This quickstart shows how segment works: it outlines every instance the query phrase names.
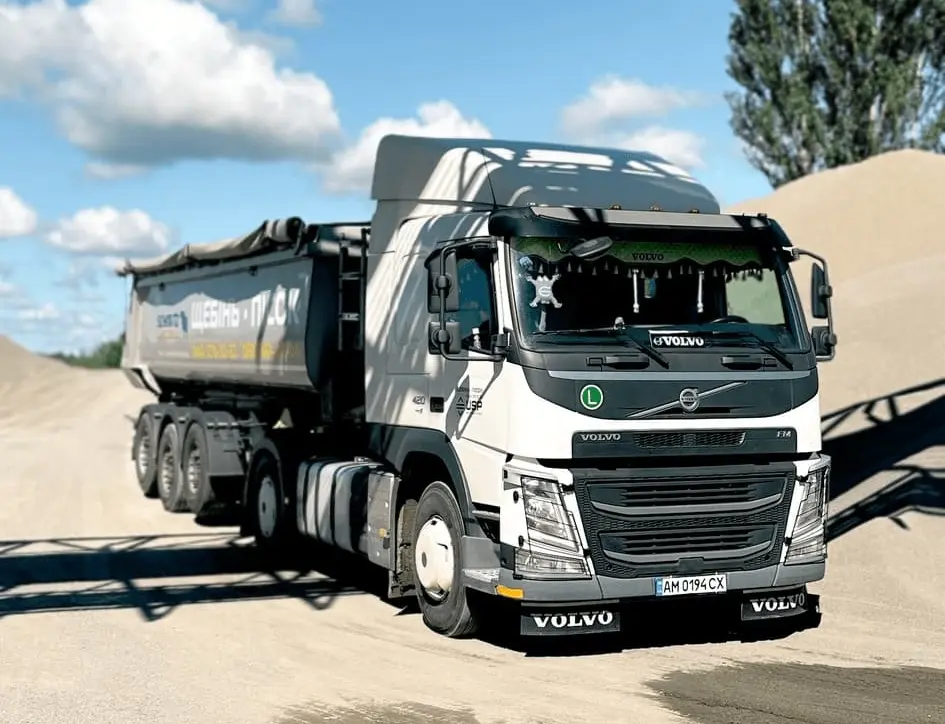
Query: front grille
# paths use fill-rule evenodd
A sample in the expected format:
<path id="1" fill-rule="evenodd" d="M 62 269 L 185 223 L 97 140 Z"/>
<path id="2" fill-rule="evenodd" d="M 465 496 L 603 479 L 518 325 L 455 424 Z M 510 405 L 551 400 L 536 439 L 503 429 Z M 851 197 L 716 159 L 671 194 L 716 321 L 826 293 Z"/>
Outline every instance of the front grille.
<path id="1" fill-rule="evenodd" d="M 780 555 L 795 476 L 793 463 L 762 466 L 721 466 L 716 469 L 668 469 L 609 471 L 574 470 L 575 489 L 592 558 L 599 574 L 622 578 L 675 574 L 697 574 L 701 572 L 749 570 L 775 564 Z"/>
<path id="2" fill-rule="evenodd" d="M 599 512 L 621 515 L 649 515 L 675 512 L 690 513 L 752 510 L 772 505 L 779 500 L 784 491 L 784 479 L 770 476 L 752 475 L 722 475 L 707 477 L 703 474 L 684 473 L 670 478 L 664 476 L 635 478 L 630 481 L 593 481 L 588 488 L 589 503 Z"/>
<path id="3" fill-rule="evenodd" d="M 655 432 L 633 433 L 633 439 L 638 447 L 646 449 L 691 448 L 695 447 L 708 448 L 739 447 L 744 443 L 746 435 L 744 431 L 725 431 L 721 432 Z"/>
<path id="4" fill-rule="evenodd" d="M 679 528 L 668 530 L 648 530 L 599 534 L 605 556 L 630 563 L 645 564 L 675 562 L 681 557 L 698 555 L 711 560 L 723 560 L 761 554 L 772 545 L 776 530 L 776 525 L 732 526 L 721 526 L 707 530 L 696 523 L 693 529 Z"/>

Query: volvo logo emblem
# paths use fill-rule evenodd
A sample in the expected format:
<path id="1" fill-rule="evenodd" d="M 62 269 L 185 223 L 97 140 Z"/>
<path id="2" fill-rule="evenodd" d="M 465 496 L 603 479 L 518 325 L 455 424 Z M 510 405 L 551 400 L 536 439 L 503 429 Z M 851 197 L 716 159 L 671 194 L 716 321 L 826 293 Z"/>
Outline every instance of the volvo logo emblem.
<path id="1" fill-rule="evenodd" d="M 694 412 L 700 406 L 700 398 L 699 391 L 695 388 L 685 388 L 680 392 L 678 400 L 681 408 L 686 412 Z"/>

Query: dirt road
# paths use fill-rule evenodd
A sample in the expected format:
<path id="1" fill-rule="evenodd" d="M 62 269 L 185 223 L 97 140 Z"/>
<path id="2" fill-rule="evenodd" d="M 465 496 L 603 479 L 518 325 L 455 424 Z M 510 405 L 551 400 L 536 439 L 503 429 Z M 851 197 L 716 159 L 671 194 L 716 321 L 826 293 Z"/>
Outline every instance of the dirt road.
<path id="1" fill-rule="evenodd" d="M 837 519 L 826 582 L 820 586 L 824 615 L 821 627 L 773 643 L 676 643 L 670 638 L 645 640 L 653 647 L 580 655 L 527 655 L 496 642 L 444 640 L 427 631 L 416 614 L 403 614 L 374 594 L 360 591 L 373 581 L 356 569 L 338 573 L 338 563 L 305 573 L 272 571 L 227 528 L 198 527 L 188 515 L 171 515 L 140 495 L 132 479 L 128 454 L 132 416 L 144 399 L 117 374 L 58 369 L 0 390 L 0 723 L 5 724 L 271 724 L 275 722 L 565 722 L 828 722 L 945 722 L 945 672 L 904 667 L 945 667 L 945 568 L 942 564 L 945 517 L 913 511 L 888 520 L 881 498 L 862 508 L 848 507 L 886 483 L 872 473 L 834 503 Z"/>

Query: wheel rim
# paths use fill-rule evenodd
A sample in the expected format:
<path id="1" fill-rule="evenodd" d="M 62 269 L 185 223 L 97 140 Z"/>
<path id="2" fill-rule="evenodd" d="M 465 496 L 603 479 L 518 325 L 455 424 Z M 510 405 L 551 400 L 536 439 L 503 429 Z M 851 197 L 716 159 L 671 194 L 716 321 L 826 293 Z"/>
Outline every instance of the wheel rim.
<path id="1" fill-rule="evenodd" d="M 195 445 L 188 454 L 186 470 L 186 475 L 188 488 L 191 494 L 195 495 L 199 492 L 201 475 L 202 457 L 199 449 Z"/>
<path id="2" fill-rule="evenodd" d="M 165 496 L 169 496 L 174 484 L 176 461 L 175 462 L 173 451 L 166 447 L 161 457 L 160 474 L 160 487 Z"/>
<path id="3" fill-rule="evenodd" d="M 440 516 L 433 516 L 424 523 L 418 534 L 414 553 L 415 565 L 419 582 L 425 594 L 438 603 L 446 599 L 452 587 L 454 568 L 454 553 L 452 539 L 445 521 Z"/>
<path id="4" fill-rule="evenodd" d="M 257 514 L 259 531 L 266 538 L 271 538 L 276 528 L 278 513 L 276 488 L 275 483 L 271 477 L 267 475 L 260 481 L 257 503 Z"/>
<path id="5" fill-rule="evenodd" d="M 140 479 L 144 477 L 151 459 L 151 447 L 150 430 L 139 436 L 137 453 L 135 458 L 136 466 L 136 471 Z"/>

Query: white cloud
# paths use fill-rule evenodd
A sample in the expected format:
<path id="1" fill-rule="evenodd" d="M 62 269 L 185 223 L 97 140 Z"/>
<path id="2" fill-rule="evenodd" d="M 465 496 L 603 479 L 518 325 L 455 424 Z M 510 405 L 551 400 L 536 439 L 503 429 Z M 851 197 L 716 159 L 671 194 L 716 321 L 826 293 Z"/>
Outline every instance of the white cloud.
<path id="1" fill-rule="evenodd" d="M 320 168 L 324 173 L 324 190 L 334 193 L 342 193 L 363 191 L 370 186 L 377 148 L 382 137 L 389 134 L 401 134 L 431 137 L 492 138 L 488 128 L 477 119 L 466 118 L 451 102 L 441 100 L 420 105 L 416 118 L 401 118 L 381 117 L 364 129 L 355 143 L 336 154 L 330 163 Z"/>
<path id="2" fill-rule="evenodd" d="M 564 108 L 561 115 L 562 128 L 568 135 L 577 136 L 594 135 L 615 125 L 636 118 L 662 116 L 672 111 L 697 105 L 703 102 L 702 94 L 668 87 L 651 86 L 638 79 L 624 79 L 617 76 L 609 75 L 594 82 L 584 96 Z"/>
<path id="3" fill-rule="evenodd" d="M 0 238 L 24 236 L 31 234 L 36 230 L 38 219 L 36 212 L 9 187 L 0 187 Z"/>
<path id="4" fill-rule="evenodd" d="M 318 76 L 278 66 L 271 48 L 218 17 L 204 5 L 184 0 L 90 0 L 80 5 L 69 5 L 63 0 L 38 0 L 28 4 L 0 4 L 0 95 L 27 93 L 50 106 L 65 137 L 95 157 L 93 172 L 118 174 L 186 159 L 232 158 L 244 160 L 303 159 L 324 161 L 336 147 L 341 128 L 330 89 Z"/>
<path id="5" fill-rule="evenodd" d="M 83 293 L 86 289 L 99 287 L 99 277 L 105 266 L 101 259 L 81 257 L 72 261 L 65 276 L 56 282 L 57 286 L 63 287 L 77 294 Z"/>
<path id="6" fill-rule="evenodd" d="M 171 244 L 173 235 L 169 227 L 139 210 L 121 211 L 108 206 L 81 210 L 71 217 L 59 221 L 53 230 L 47 233 L 44 238 L 51 245 L 71 252 L 101 255 L 154 255 L 166 251 Z"/>
<path id="7" fill-rule="evenodd" d="M 706 141 L 697 134 L 684 130 L 663 128 L 659 126 L 649 126 L 635 132 L 616 137 L 610 145 L 626 150 L 647 151 L 662 157 L 683 168 L 691 170 L 705 165 L 702 154 Z"/>
<path id="8" fill-rule="evenodd" d="M 245 0 L 201 0 L 202 3 L 210 7 L 215 7 L 225 11 L 233 11 L 245 9 L 246 4 Z"/>
<path id="9" fill-rule="evenodd" d="M 61 315 L 59 310 L 53 302 L 47 302 L 41 305 L 29 307 L 19 310 L 16 315 L 18 319 L 25 321 L 46 321 L 59 319 Z"/>
<path id="10" fill-rule="evenodd" d="M 42 304 L 28 303 L 20 304 L 16 313 L 10 316 L 0 315 L 0 333 L 6 334 L 26 340 L 33 340 L 31 348 L 48 352 L 56 351 L 77 354 L 91 351 L 104 341 L 115 338 L 122 330 L 119 320 L 106 318 L 100 312 L 70 309 L 60 310 L 52 301 Z"/>
<path id="11" fill-rule="evenodd" d="M 26 308 L 32 305 L 28 295 L 22 287 L 15 283 L 10 281 L 3 277 L 0 277 L 0 308 L 0 312 L 9 312 Z"/>
<path id="12" fill-rule="evenodd" d="M 111 180 L 130 177 L 141 174 L 147 170 L 146 166 L 130 164 L 113 164 L 96 162 L 92 162 L 85 165 L 85 172 L 90 176 L 98 179 Z"/>
<path id="13" fill-rule="evenodd" d="M 269 15 L 272 20 L 286 25 L 302 27 L 313 27 L 321 24 L 322 17 L 315 4 L 315 0 L 278 0 L 277 8 Z"/>
<path id="14" fill-rule="evenodd" d="M 701 93 L 668 87 L 651 86 L 638 79 L 626 79 L 611 75 L 595 81 L 585 95 L 563 109 L 561 115 L 561 126 L 564 133 L 574 141 L 593 146 L 605 146 L 654 153 L 681 167 L 688 169 L 704 166 L 702 154 L 706 141 L 697 134 L 685 130 L 669 128 L 656 124 L 634 129 L 627 127 L 634 120 L 664 116 L 674 111 L 703 104 L 707 100 Z"/>

